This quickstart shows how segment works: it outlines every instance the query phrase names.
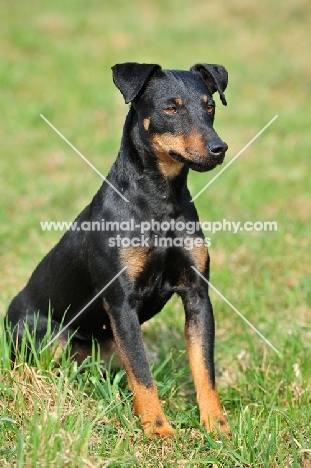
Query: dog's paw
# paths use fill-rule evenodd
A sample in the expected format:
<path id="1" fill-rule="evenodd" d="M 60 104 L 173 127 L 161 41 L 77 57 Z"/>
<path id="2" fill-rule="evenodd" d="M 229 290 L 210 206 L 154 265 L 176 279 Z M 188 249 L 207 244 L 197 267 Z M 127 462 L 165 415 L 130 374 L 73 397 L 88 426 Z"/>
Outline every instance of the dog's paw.
<path id="1" fill-rule="evenodd" d="M 166 419 L 160 416 L 156 416 L 152 417 L 142 417 L 142 423 L 143 429 L 146 435 L 150 437 L 158 436 L 159 437 L 169 437 L 167 436 L 173 437 L 175 436 L 175 432 Z"/>
<path id="2" fill-rule="evenodd" d="M 211 415 L 209 415 L 206 417 L 201 419 L 201 425 L 205 428 L 207 432 L 215 434 L 219 433 L 219 432 L 229 437 L 231 436 L 230 431 L 230 427 L 225 416 L 223 415 L 217 415 L 216 417 Z"/>

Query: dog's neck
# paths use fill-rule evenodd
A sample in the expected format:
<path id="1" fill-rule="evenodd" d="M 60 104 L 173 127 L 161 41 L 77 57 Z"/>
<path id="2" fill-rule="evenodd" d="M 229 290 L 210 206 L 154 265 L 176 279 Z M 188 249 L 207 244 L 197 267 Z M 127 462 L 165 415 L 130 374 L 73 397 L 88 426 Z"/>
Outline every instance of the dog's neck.
<path id="1" fill-rule="evenodd" d="M 118 169 L 117 173 L 124 181 L 124 177 L 128 184 L 135 185 L 141 187 L 146 195 L 146 199 L 153 201 L 161 199 L 163 204 L 163 199 L 173 202 L 176 207 L 190 197 L 187 187 L 187 178 L 189 170 L 185 165 L 181 170 L 179 174 L 174 177 L 166 177 L 161 173 L 156 155 L 150 144 L 145 130 L 140 128 L 137 116 L 135 109 L 132 106 L 127 116 L 118 157 L 115 163 Z"/>

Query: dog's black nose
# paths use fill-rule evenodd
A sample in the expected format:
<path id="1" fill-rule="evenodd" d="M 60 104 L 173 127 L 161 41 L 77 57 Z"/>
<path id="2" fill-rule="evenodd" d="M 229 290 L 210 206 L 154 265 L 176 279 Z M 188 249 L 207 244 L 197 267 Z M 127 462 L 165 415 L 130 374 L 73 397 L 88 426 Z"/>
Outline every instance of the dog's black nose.
<path id="1" fill-rule="evenodd" d="M 228 145 L 220 139 L 218 137 L 217 139 L 211 140 L 208 144 L 208 148 L 209 150 L 211 155 L 217 158 L 218 157 L 223 156 L 226 151 L 227 151 L 228 147 Z"/>

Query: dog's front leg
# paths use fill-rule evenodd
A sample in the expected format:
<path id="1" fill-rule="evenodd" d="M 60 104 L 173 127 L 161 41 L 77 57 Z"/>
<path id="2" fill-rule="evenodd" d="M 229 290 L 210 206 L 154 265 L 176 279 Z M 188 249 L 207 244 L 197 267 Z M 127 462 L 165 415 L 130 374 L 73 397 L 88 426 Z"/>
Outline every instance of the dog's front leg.
<path id="1" fill-rule="evenodd" d="M 194 381 L 200 414 L 200 423 L 210 432 L 217 432 L 217 430 L 227 433 L 230 429 L 223 413 L 215 381 L 214 356 L 214 347 L 215 327 L 212 306 L 208 294 L 207 288 L 198 285 L 197 288 L 189 288 L 182 296 L 186 315 L 185 332 L 186 343 L 190 366 Z"/>
<path id="2" fill-rule="evenodd" d="M 163 436 L 174 435 L 174 431 L 168 422 L 162 410 L 155 384 L 152 377 L 149 365 L 143 343 L 139 321 L 135 310 L 132 309 L 122 310 L 116 310 L 109 313 L 110 320 L 115 340 L 122 360 L 126 370 L 129 386 L 133 393 L 134 401 L 134 412 L 140 416 L 144 432 L 148 435 L 154 435 Z"/>

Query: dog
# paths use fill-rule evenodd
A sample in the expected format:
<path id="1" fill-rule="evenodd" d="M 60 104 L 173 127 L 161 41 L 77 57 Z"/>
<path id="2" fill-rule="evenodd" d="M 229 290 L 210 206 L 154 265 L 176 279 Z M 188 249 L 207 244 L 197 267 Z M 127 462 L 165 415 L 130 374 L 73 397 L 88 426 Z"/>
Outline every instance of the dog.
<path id="1" fill-rule="evenodd" d="M 124 125 L 120 151 L 107 177 L 91 202 L 76 219 L 76 229 L 67 231 L 56 246 L 46 255 L 33 272 L 26 287 L 12 300 L 7 312 L 7 322 L 13 330 L 14 343 L 20 344 L 27 324 L 39 347 L 47 331 L 49 312 L 52 319 L 52 337 L 62 326 L 66 331 L 60 331 L 59 342 L 63 347 L 70 338 L 70 347 L 80 362 L 91 352 L 92 339 L 99 343 L 103 358 L 107 360 L 112 353 L 117 353 L 124 365 L 134 401 L 134 412 L 139 415 L 144 432 L 149 435 L 174 436 L 174 431 L 164 415 L 150 369 L 143 343 L 140 325 L 158 313 L 175 292 L 181 297 L 185 311 L 185 339 L 200 412 L 200 423 L 210 432 L 228 432 L 230 428 L 222 409 L 215 381 L 214 354 L 214 318 L 207 285 L 192 267 L 209 279 L 209 255 L 194 205 L 187 187 L 188 169 L 200 172 L 211 170 L 223 162 L 228 146 L 218 136 L 213 127 L 215 112 L 214 93 L 218 92 L 222 103 L 226 106 L 225 91 L 229 76 L 224 66 L 212 64 L 195 64 L 189 71 L 165 70 L 156 64 L 122 63 L 112 67 L 114 83 L 123 95 L 126 104 L 131 103 Z M 97 225 L 109 222 L 114 225 L 113 238 L 111 230 L 83 229 L 83 225 Z M 193 234 L 178 230 L 178 222 L 195 226 Z M 141 227 L 150 222 L 148 236 L 141 236 Z M 191 249 L 184 247 L 189 240 L 193 243 Z M 122 222 L 128 227 L 122 230 Z"/>

